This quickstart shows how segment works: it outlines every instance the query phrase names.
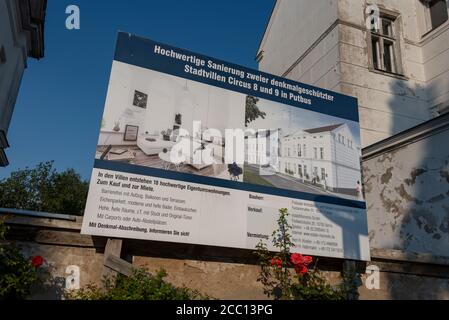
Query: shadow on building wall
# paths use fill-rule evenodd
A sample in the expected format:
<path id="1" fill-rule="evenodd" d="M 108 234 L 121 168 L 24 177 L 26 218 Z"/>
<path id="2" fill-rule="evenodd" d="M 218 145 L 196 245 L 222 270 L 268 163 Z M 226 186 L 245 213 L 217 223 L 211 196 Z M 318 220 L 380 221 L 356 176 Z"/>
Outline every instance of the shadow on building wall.
<path id="1" fill-rule="evenodd" d="M 442 129 L 441 121 L 433 120 L 398 134 L 394 138 L 384 141 L 378 154 L 363 162 L 365 192 L 367 197 L 368 214 L 371 248 L 401 250 L 409 253 L 411 260 L 416 259 L 416 253 L 449 257 L 449 128 Z M 422 277 L 418 274 L 408 276 L 398 273 L 387 273 L 385 280 L 392 299 L 436 299 L 447 298 L 449 293 L 449 281 L 446 274 L 439 279 L 437 274 L 433 274 L 433 280 L 427 277 Z M 427 100 L 434 88 L 428 87 L 414 88 L 406 87 L 403 81 L 398 80 L 391 84 L 391 90 L 397 92 L 398 87 L 404 87 L 404 94 L 420 95 Z M 403 95 L 399 94 L 389 101 L 389 107 L 396 112 L 402 112 L 396 108 L 404 107 Z M 403 124 L 393 121 L 391 125 L 391 132 L 397 133 L 403 131 Z M 410 288 L 411 283 L 415 284 L 414 289 Z"/>

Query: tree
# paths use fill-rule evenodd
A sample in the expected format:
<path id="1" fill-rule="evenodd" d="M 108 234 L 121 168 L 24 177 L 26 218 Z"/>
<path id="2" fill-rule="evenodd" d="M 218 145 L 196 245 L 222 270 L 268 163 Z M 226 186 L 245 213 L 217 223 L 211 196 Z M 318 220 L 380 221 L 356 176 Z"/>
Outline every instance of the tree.
<path id="1" fill-rule="evenodd" d="M 62 172 L 57 172 L 53 166 L 53 162 L 44 162 L 31 169 L 28 168 L 12 172 L 9 178 L 0 180 L 0 207 L 66 214 L 77 215 L 82 215 L 84 210 L 88 189 L 88 183 L 82 180 L 80 176 L 73 169 L 69 169 Z"/>
<path id="2" fill-rule="evenodd" d="M 251 96 L 247 96 L 246 101 L 245 121 L 245 125 L 246 127 L 253 121 L 254 121 L 259 118 L 265 119 L 266 115 L 266 113 L 261 111 L 257 105 L 259 99 L 256 97 Z"/>

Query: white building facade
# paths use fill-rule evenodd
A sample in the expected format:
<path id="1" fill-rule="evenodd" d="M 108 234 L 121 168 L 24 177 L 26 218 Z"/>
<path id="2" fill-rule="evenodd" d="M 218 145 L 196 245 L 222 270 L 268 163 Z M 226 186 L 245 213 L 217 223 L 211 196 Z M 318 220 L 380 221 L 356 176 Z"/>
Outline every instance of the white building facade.
<path id="1" fill-rule="evenodd" d="M 245 161 L 249 164 L 260 166 L 270 167 L 276 171 L 273 172 L 279 171 L 280 165 L 281 145 L 282 129 L 275 129 L 273 130 L 259 130 L 252 135 L 247 135 L 245 138 L 245 144 L 246 156 Z"/>
<path id="2" fill-rule="evenodd" d="M 340 0 L 336 1 L 324 0 L 277 0 L 257 54 L 260 70 L 302 82 L 353 96 L 358 98 L 363 148 L 373 144 L 449 111 L 449 41 L 448 0 Z M 377 12 L 372 11 L 376 6 L 379 10 L 377 19 Z M 371 29 L 371 25 L 377 25 L 378 29 Z"/>
<path id="3" fill-rule="evenodd" d="M 27 64 L 27 57 L 39 59 L 44 56 L 44 25 L 47 0 L 31 0 L 27 1 L 17 0 L 0 0 L 0 167 L 8 165 L 8 160 L 4 150 L 9 147 L 7 136 L 8 129 L 12 116 L 22 77 Z"/>
<path id="4" fill-rule="evenodd" d="M 302 130 L 293 134 L 286 136 L 282 139 L 281 145 L 282 155 L 280 159 L 280 173 L 285 174 L 298 179 L 303 182 L 319 185 L 328 190 L 334 192 L 352 195 L 356 195 L 357 183 L 361 184 L 360 165 L 360 149 L 357 145 L 351 132 L 346 124 L 335 125 L 307 130 Z"/>

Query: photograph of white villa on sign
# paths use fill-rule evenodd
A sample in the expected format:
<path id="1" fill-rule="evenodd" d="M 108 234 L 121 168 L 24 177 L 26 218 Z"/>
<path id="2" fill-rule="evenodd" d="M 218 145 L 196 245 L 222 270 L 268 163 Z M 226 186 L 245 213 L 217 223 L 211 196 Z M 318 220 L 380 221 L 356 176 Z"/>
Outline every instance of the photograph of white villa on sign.
<path id="1" fill-rule="evenodd" d="M 358 123 L 312 111 L 250 96 L 119 62 L 114 60 L 96 154 L 97 159 L 178 172 L 268 186 L 301 192 L 363 200 L 361 191 L 360 158 L 361 154 Z M 233 163 L 226 162 L 227 146 L 234 144 L 227 140 L 225 130 L 230 129 L 242 129 L 245 125 L 243 158 Z M 177 148 L 185 144 L 186 148 Z"/>
<path id="2" fill-rule="evenodd" d="M 310 193 L 335 196 L 350 199 L 363 200 L 361 189 L 360 158 L 361 157 L 360 138 L 358 134 L 358 124 L 354 122 L 321 114 L 315 112 L 280 104 L 270 101 L 256 99 L 255 112 L 256 116 L 254 120 L 247 124 L 248 128 L 245 142 L 246 152 L 244 176 L 244 182 Z"/>

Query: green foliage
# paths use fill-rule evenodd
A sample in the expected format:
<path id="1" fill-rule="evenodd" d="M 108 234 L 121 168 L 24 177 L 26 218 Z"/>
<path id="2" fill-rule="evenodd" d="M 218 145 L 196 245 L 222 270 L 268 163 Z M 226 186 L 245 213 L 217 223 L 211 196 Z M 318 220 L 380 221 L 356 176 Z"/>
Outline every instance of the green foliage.
<path id="1" fill-rule="evenodd" d="M 294 283 L 291 287 L 291 293 L 295 300 L 346 300 L 348 296 L 346 289 L 342 284 L 335 287 L 331 286 L 318 270 L 315 266 L 313 269 L 306 274 L 298 277 L 298 282 Z"/>
<path id="2" fill-rule="evenodd" d="M 266 115 L 266 113 L 261 111 L 260 110 L 257 105 L 259 99 L 256 97 L 251 96 L 247 96 L 246 101 L 245 121 L 245 125 L 246 127 L 253 121 L 254 121 L 259 118 L 265 119 Z"/>
<path id="3" fill-rule="evenodd" d="M 53 162 L 45 162 L 38 165 L 33 169 L 28 168 L 12 172 L 9 178 L 0 180 L 0 207 L 67 214 L 78 215 L 82 215 L 85 205 L 88 189 L 88 182 L 82 181 L 80 177 L 73 169 L 69 169 L 63 172 L 57 172 L 53 166 Z"/>
<path id="4" fill-rule="evenodd" d="M 163 270 L 158 271 L 155 276 L 142 269 L 136 269 L 130 277 L 119 275 L 115 277 L 111 277 L 103 279 L 103 289 L 95 285 L 91 284 L 77 291 L 68 294 L 68 299 L 83 300 L 199 300 L 210 299 L 206 296 L 202 295 L 197 291 L 184 287 L 176 287 L 165 280 L 167 273 Z"/>
<path id="5" fill-rule="evenodd" d="M 4 222 L 0 217 L 0 241 L 4 241 L 6 238 L 6 234 L 8 230 L 8 228 L 4 223 Z"/>
<path id="6" fill-rule="evenodd" d="M 287 209 L 281 209 L 277 223 L 279 228 L 272 233 L 272 238 L 273 246 L 280 252 L 279 255 L 272 255 L 269 251 L 266 244 L 261 241 L 256 248 L 257 249 L 256 254 L 259 259 L 259 264 L 261 268 L 259 275 L 258 281 L 264 285 L 264 293 L 269 297 L 273 296 L 278 299 L 283 299 L 291 296 L 290 288 L 292 284 L 290 256 L 290 249 L 293 245 L 289 232 L 291 228 L 287 221 L 288 215 Z M 280 259 L 282 262 L 282 267 L 277 267 L 272 265 L 272 259 Z"/>
<path id="7" fill-rule="evenodd" d="M 259 174 L 251 172 L 250 170 L 244 170 L 244 182 L 247 183 L 261 185 L 272 187 L 274 187 L 274 185 L 269 182 L 261 177 Z"/>
<path id="8" fill-rule="evenodd" d="M 24 258 L 18 249 L 14 246 L 5 242 L 6 231 L 8 230 L 4 223 L 4 221 L 0 220 L 0 300 L 9 299 L 24 299 L 30 292 L 30 287 L 38 281 L 38 271 L 31 265 L 30 261 Z"/>
<path id="9" fill-rule="evenodd" d="M 256 254 L 258 258 L 261 269 L 258 279 L 264 287 L 264 292 L 268 297 L 272 297 L 283 300 L 344 300 L 349 298 L 354 287 L 350 285 L 351 281 L 345 278 L 342 284 L 334 287 L 330 285 L 326 279 L 318 269 L 318 259 L 311 270 L 307 268 L 309 262 L 304 262 L 298 266 L 293 263 L 293 257 L 297 255 L 306 261 L 312 261 L 312 257 L 306 257 L 296 254 L 291 254 L 291 249 L 294 245 L 290 236 L 291 227 L 288 222 L 288 213 L 287 209 L 281 209 L 279 217 L 277 221 L 278 228 L 272 233 L 272 242 L 278 253 L 273 254 L 268 249 L 266 244 L 262 241 L 258 244 Z"/>

